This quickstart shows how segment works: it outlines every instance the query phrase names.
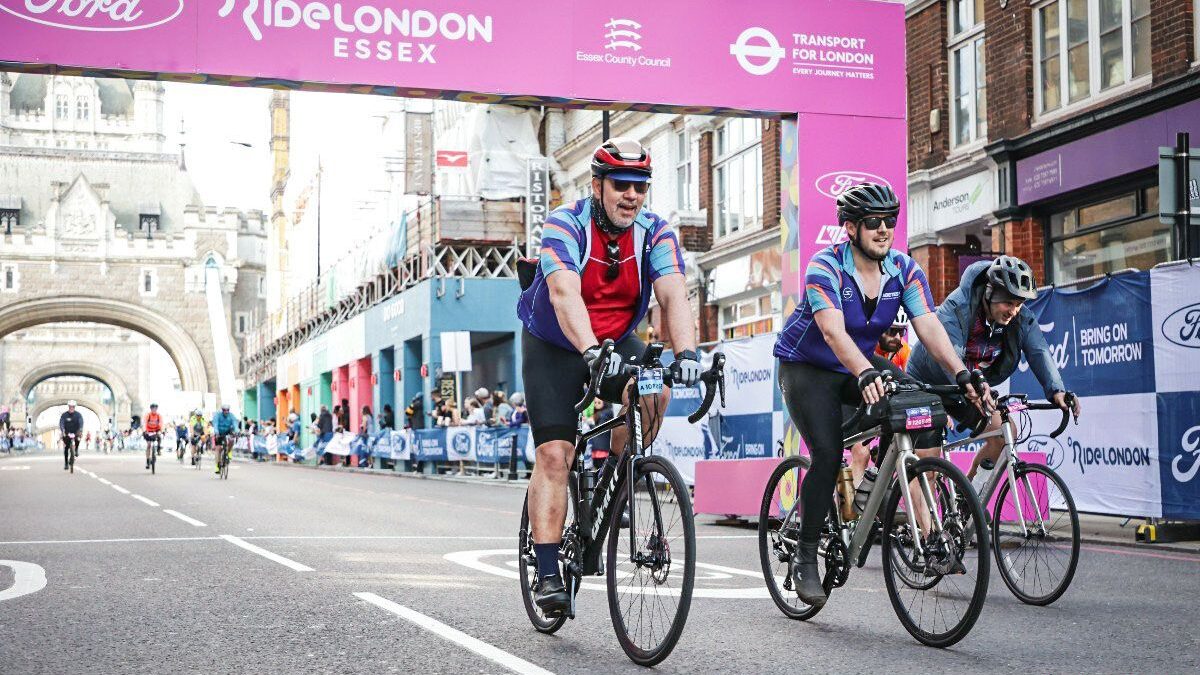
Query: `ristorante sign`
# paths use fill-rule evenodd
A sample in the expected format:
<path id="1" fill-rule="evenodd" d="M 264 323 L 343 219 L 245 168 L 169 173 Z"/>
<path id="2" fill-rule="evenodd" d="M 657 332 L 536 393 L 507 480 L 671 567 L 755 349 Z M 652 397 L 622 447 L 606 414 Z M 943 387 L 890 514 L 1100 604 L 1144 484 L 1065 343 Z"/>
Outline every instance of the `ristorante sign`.
<path id="1" fill-rule="evenodd" d="M 788 112 L 812 112 L 895 118 L 904 117 L 904 6 L 865 0 L 763 0 L 741 4 L 733 15 L 720 3 L 661 0 L 615 11 L 606 3 L 552 0 L 440 0 L 434 3 L 381 0 L 0 0 L 0 61 L 96 69 L 241 78 L 264 78 L 349 85 L 395 86 L 402 95 L 428 95 L 448 91 L 476 94 L 471 100 L 487 100 L 487 95 L 573 100 L 630 101 L 655 105 Z"/>

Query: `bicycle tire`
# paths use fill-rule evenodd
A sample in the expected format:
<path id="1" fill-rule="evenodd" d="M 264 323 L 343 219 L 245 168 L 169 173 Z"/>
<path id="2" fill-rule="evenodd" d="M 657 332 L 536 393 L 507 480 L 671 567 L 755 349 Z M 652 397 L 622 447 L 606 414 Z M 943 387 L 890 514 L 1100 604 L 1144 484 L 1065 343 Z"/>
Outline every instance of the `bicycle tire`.
<path id="1" fill-rule="evenodd" d="M 811 458 L 798 455 L 786 458 L 776 467 L 768 480 L 761 503 L 758 527 L 758 542 L 760 565 L 768 591 L 775 604 L 786 617 L 797 620 L 807 620 L 819 613 L 823 606 L 811 606 L 800 599 L 794 588 L 790 589 L 791 560 L 795 548 L 779 538 L 784 530 L 795 528 L 798 537 L 800 475 L 792 479 L 793 503 L 783 519 L 776 517 L 782 501 L 776 494 L 780 483 L 788 473 L 797 470 L 805 471 L 811 466 Z M 784 578 L 784 587 L 780 588 L 778 571 L 782 571 Z M 819 565 L 824 563 L 823 557 L 819 557 Z M 786 556 L 788 560 L 781 560 L 780 556 Z M 778 527 L 773 526 L 774 521 L 778 521 Z M 782 570 L 775 569 L 782 563 Z"/>
<path id="2" fill-rule="evenodd" d="M 228 480 L 230 468 L 231 458 L 230 454 L 226 454 L 223 459 L 222 472 L 222 476 L 221 476 L 223 480 Z"/>
<path id="3" fill-rule="evenodd" d="M 1065 483 L 1058 474 L 1047 466 L 1034 464 L 1024 464 L 1014 469 L 1018 485 L 1027 485 L 1029 474 L 1041 474 L 1059 491 L 1063 499 L 1070 530 L 1069 555 L 1060 580 L 1045 593 L 1035 594 L 1022 587 L 1015 571 L 1010 565 L 1011 559 L 1007 554 L 1008 543 L 1018 538 L 1016 534 L 1008 536 L 1002 528 L 1002 515 L 1010 490 L 1009 482 L 1004 480 L 998 491 L 993 514 L 991 532 L 992 544 L 1001 578 L 1013 595 L 1026 604 L 1044 606 L 1051 604 L 1063 595 L 1069 587 L 1077 568 L 1081 540 L 1079 518 L 1073 499 Z M 1051 510 L 1050 495 L 1046 492 L 1046 511 Z M 1036 548 L 1034 555 L 1043 547 L 1039 544 Z M 1027 541 L 1032 537 L 1019 535 Z"/>
<path id="4" fill-rule="evenodd" d="M 518 540 L 518 571 L 523 604 L 529 618 L 536 631 L 546 634 L 554 634 L 566 621 L 568 616 L 546 617 L 534 601 L 533 595 L 537 574 L 537 563 L 533 552 L 532 535 L 528 517 L 528 495 L 523 505 Z"/>
<path id="5" fill-rule="evenodd" d="M 153 476 L 156 472 L 156 454 L 152 449 L 151 453 L 150 462 L 150 468 Z"/>
<path id="6" fill-rule="evenodd" d="M 972 558 L 968 562 L 965 536 L 957 542 L 949 534 L 938 542 L 952 547 L 949 552 L 963 565 L 970 561 L 975 566 L 974 581 L 961 617 L 950 626 L 943 618 L 942 623 L 947 629 L 940 632 L 925 629 L 919 624 L 924 615 L 924 603 L 921 604 L 922 616 L 914 620 L 900 595 L 902 589 L 922 593 L 927 591 L 906 585 L 903 580 L 897 580 L 897 574 L 891 561 L 897 559 L 891 548 L 896 545 L 893 530 L 897 510 L 903 493 L 893 479 L 892 491 L 884 512 L 883 529 L 883 570 L 890 601 L 902 625 L 917 641 L 932 647 L 945 648 L 957 643 L 967 635 L 976 623 L 986 600 L 991 560 L 986 534 L 981 531 L 977 533 L 979 543 Z M 912 476 L 937 473 L 953 483 L 956 492 L 964 497 L 963 502 L 969 510 L 968 517 L 982 523 L 983 507 L 965 475 L 950 462 L 941 458 L 923 458 L 914 463 L 909 473 Z M 939 574 L 938 583 L 926 590 L 937 594 L 938 601 L 930 611 L 951 603 L 958 589 L 956 582 L 960 574 Z M 944 525 L 951 525 L 953 513 L 945 510 L 942 516 Z M 940 486 L 940 482 L 935 479 L 930 484 Z"/>
<path id="7" fill-rule="evenodd" d="M 683 631 L 689 613 L 695 579 L 696 560 L 694 518 L 689 490 L 676 468 L 665 457 L 649 456 L 637 460 L 635 480 L 639 483 L 647 482 L 655 492 L 651 499 L 637 502 L 629 527 L 633 529 L 640 555 L 642 547 L 641 524 L 645 524 L 648 535 L 645 543 L 654 562 L 644 567 L 640 563 L 634 567 L 631 576 L 636 577 L 645 570 L 654 586 L 649 593 L 674 598 L 675 590 L 662 588 L 672 577 L 672 569 L 677 553 L 672 549 L 681 543 L 684 547 L 682 578 L 674 617 L 668 617 L 669 626 L 659 641 L 653 642 L 655 635 L 652 631 L 648 640 L 641 640 L 641 634 L 633 635 L 621 611 L 621 600 L 618 587 L 618 573 L 624 574 L 621 567 L 628 567 L 634 552 L 618 553 L 623 543 L 628 544 L 630 537 L 620 525 L 628 497 L 626 484 L 619 486 L 614 500 L 607 545 L 607 591 L 610 616 L 618 641 L 628 657 L 639 665 L 649 667 L 661 662 L 671 653 Z M 670 532 L 677 521 L 682 526 L 681 540 L 672 541 Z M 673 495 L 676 514 L 664 514 L 664 503 Z M 657 495 L 660 483 L 671 489 L 669 494 Z M 657 524 L 664 524 L 668 534 L 656 533 Z M 638 597 L 646 598 L 644 583 Z M 652 473 L 662 478 L 661 483 L 653 478 Z M 638 629 L 642 626 L 639 613 Z"/>

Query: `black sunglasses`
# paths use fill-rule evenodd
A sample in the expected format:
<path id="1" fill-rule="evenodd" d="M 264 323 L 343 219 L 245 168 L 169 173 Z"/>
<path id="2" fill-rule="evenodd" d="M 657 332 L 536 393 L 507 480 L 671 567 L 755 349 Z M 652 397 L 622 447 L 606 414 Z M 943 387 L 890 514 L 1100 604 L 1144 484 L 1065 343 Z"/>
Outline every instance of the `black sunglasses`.
<path id="1" fill-rule="evenodd" d="M 893 216 L 870 216 L 861 218 L 859 221 L 860 226 L 868 230 L 878 230 L 881 226 L 885 226 L 889 229 L 895 229 L 897 225 L 897 217 Z"/>
<path id="2" fill-rule="evenodd" d="M 620 248 L 618 242 L 611 241 L 606 244 L 606 252 L 608 259 L 608 267 L 606 271 L 606 281 L 614 281 L 619 276 L 621 259 L 620 258 Z"/>
<path id="3" fill-rule="evenodd" d="M 888 335 L 896 337 L 900 337 L 906 335 L 907 329 L 903 327 L 890 327 L 884 332 Z"/>
<path id="4" fill-rule="evenodd" d="M 610 179 L 610 181 L 617 192 L 623 193 L 627 191 L 632 187 L 639 194 L 646 194 L 650 187 L 649 181 L 637 181 Z"/>

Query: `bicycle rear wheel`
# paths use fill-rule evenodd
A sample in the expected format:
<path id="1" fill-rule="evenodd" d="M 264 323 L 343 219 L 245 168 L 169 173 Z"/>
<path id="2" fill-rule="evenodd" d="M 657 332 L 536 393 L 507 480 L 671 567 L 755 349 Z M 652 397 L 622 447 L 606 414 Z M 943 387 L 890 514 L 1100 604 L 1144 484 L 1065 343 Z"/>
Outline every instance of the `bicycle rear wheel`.
<path id="1" fill-rule="evenodd" d="M 674 466 L 665 458 L 650 456 L 636 461 L 635 487 L 638 492 L 629 523 L 630 531 L 622 527 L 620 514 L 625 512 L 629 491 L 625 483 L 619 486 L 614 501 L 607 550 L 607 586 L 610 616 L 620 645 L 630 659 L 641 666 L 652 666 L 666 658 L 677 643 L 689 613 L 695 577 L 696 550 L 692 504 L 688 487 Z"/>
<path id="2" fill-rule="evenodd" d="M 1065 483 L 1054 471 L 1043 465 L 1023 464 L 1015 469 L 1017 494 L 1013 493 L 1007 480 L 1003 482 L 997 494 L 992 520 L 992 542 L 1000 575 L 1011 592 L 1024 603 L 1042 606 L 1051 604 L 1064 594 L 1073 578 L 1078 563 L 1080 544 L 1080 530 L 1079 519 L 1073 499 Z"/>
<path id="3" fill-rule="evenodd" d="M 768 480 L 761 504 L 758 531 L 760 563 L 766 585 L 775 605 L 789 618 L 800 620 L 812 618 L 821 610 L 821 606 L 807 605 L 796 593 L 791 573 L 793 559 L 799 536 L 801 515 L 800 486 L 804 475 L 812 462 L 808 456 L 794 456 L 785 459 L 778 465 Z M 823 580 L 827 577 L 824 556 L 818 556 L 818 564 Z"/>
<path id="4" fill-rule="evenodd" d="M 153 448 L 151 448 L 150 465 L 152 475 L 156 474 L 156 453 Z"/>
<path id="5" fill-rule="evenodd" d="M 990 567 L 989 547 L 986 532 L 978 532 L 978 546 L 971 549 L 964 525 L 967 521 L 982 522 L 983 510 L 974 491 L 961 471 L 942 458 L 925 458 L 914 463 L 907 474 L 914 477 L 922 476 L 928 484 L 934 512 L 942 524 L 940 530 L 930 531 L 920 527 L 922 542 L 913 541 L 908 518 L 897 518 L 898 511 L 912 517 L 917 511 L 912 505 L 902 504 L 903 493 L 899 485 L 893 484 L 891 495 L 884 512 L 883 531 L 883 571 L 890 599 L 899 619 L 909 633 L 926 645 L 943 648 L 955 644 L 968 634 L 976 622 L 986 599 Z M 919 494 L 920 488 L 914 485 L 909 488 Z"/>
<path id="6" fill-rule="evenodd" d="M 522 511 L 518 541 L 518 570 L 522 600 L 529 618 L 535 629 L 546 634 L 552 634 L 562 627 L 568 617 L 564 614 L 556 617 L 546 616 L 534 601 L 533 592 L 538 579 L 538 568 L 533 546 L 532 532 L 528 516 L 528 496 L 526 498 Z"/>

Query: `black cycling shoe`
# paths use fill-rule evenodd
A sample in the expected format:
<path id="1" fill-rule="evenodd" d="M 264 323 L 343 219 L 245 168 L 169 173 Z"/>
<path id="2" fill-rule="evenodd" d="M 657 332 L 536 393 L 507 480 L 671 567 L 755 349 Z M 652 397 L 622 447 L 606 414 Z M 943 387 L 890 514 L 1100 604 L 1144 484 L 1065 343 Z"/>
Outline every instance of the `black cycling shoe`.
<path id="1" fill-rule="evenodd" d="M 561 615 L 570 608 L 570 598 L 565 589 L 561 575 L 539 579 L 534 591 L 534 600 L 545 616 L 550 617 L 556 617 Z"/>
<path id="2" fill-rule="evenodd" d="M 794 555 L 792 572 L 796 587 L 796 591 L 802 601 L 814 607 L 822 607 L 828 599 L 821 581 L 817 563 L 817 542 L 810 543 L 800 542 Z"/>

